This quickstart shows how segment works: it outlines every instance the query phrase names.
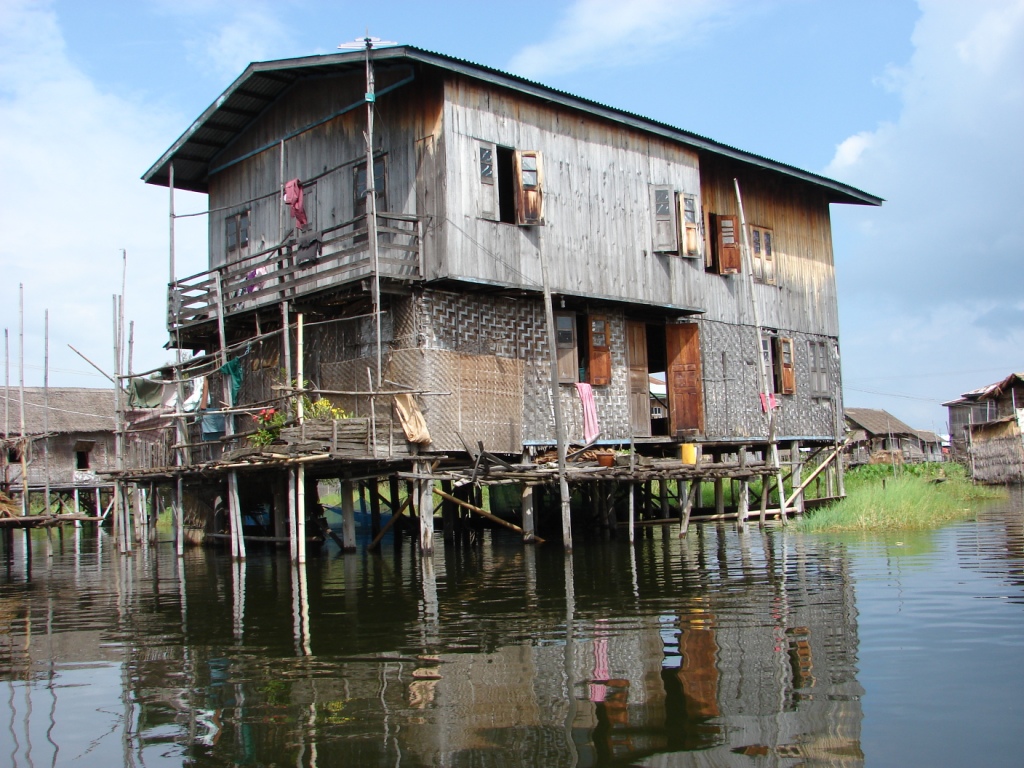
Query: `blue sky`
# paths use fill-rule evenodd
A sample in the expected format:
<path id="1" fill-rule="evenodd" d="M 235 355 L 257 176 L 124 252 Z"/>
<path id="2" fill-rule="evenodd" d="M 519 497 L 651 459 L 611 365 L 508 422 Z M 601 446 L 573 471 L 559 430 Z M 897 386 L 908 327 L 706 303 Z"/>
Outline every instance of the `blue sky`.
<path id="1" fill-rule="evenodd" d="M 942 401 L 1023 368 L 1024 308 L 1018 265 L 1024 255 L 1021 179 L 1024 167 L 1024 0 L 665 0 L 490 3 L 143 0 L 127 2 L 1 0 L 0 5 L 0 177 L 6 180 L 0 211 L 0 325 L 9 329 L 12 383 L 18 381 L 18 284 L 24 283 L 26 381 L 42 384 L 44 308 L 50 315 L 50 384 L 100 386 L 106 382 L 66 346 L 71 344 L 103 368 L 112 369 L 112 295 L 121 291 L 123 248 L 127 253 L 127 317 L 135 322 L 134 369 L 146 369 L 165 362 L 164 293 L 168 276 L 167 191 L 142 184 L 139 177 L 251 61 L 334 52 L 338 44 L 369 33 L 528 76 L 550 86 L 685 128 L 729 144 L 853 184 L 888 200 L 883 208 L 833 207 L 846 405 L 885 408 L 916 427 L 945 432 Z M 204 269 L 203 221 L 178 223 L 179 276 Z M 201 210 L 205 199 L 180 193 L 178 210 Z"/>

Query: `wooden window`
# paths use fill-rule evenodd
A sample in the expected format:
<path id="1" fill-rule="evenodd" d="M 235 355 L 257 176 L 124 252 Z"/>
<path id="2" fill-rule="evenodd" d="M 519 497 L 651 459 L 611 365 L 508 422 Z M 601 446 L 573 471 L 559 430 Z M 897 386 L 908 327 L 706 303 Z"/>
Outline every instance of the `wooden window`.
<path id="1" fill-rule="evenodd" d="M 795 394 L 796 390 L 793 350 L 793 339 L 786 337 L 774 337 L 773 342 L 775 391 L 780 394 L 787 395 Z"/>
<path id="2" fill-rule="evenodd" d="M 650 185 L 651 206 L 653 215 L 652 223 L 653 239 L 652 248 L 653 252 L 678 252 L 677 238 L 678 226 L 676 216 L 676 206 L 673 189 L 669 186 L 657 185 Z"/>
<path id="3" fill-rule="evenodd" d="M 767 385 L 769 394 L 777 392 L 777 377 L 775 373 L 774 359 L 776 355 L 774 353 L 774 336 L 768 335 L 762 335 L 761 341 L 762 347 L 762 353 L 764 360 L 764 366 L 767 377 Z"/>
<path id="4" fill-rule="evenodd" d="M 543 174 L 541 152 L 533 150 L 517 150 L 514 155 L 514 163 L 516 224 L 524 226 L 539 225 L 543 223 Z"/>
<path id="5" fill-rule="evenodd" d="M 498 203 L 499 193 L 498 177 L 499 173 L 497 162 L 498 158 L 497 148 L 493 143 L 481 142 L 478 145 L 479 183 L 479 214 L 481 218 L 492 220 L 499 220 L 499 207 Z"/>
<path id="6" fill-rule="evenodd" d="M 812 395 L 819 397 L 831 397 L 827 341 L 808 341 L 808 358 L 810 373 L 810 383 Z"/>
<path id="7" fill-rule="evenodd" d="M 570 384 L 578 382 L 578 358 L 577 354 L 576 317 L 575 313 L 561 312 L 563 313 L 555 313 L 555 340 L 557 356 L 559 383 Z"/>
<path id="8" fill-rule="evenodd" d="M 589 333 L 589 342 L 588 355 L 589 369 L 588 382 L 594 386 L 605 386 L 611 383 L 610 327 L 607 317 L 602 315 L 592 315 L 588 317 Z"/>
<path id="9" fill-rule="evenodd" d="M 76 451 L 76 469 L 82 471 L 88 470 L 90 467 L 90 453 L 87 451 Z"/>
<path id="10" fill-rule="evenodd" d="M 225 240 L 227 253 L 230 254 L 245 248 L 249 245 L 249 229 L 250 211 L 246 210 L 229 216 L 225 219 Z"/>
<path id="11" fill-rule="evenodd" d="M 741 270 L 740 231 L 738 217 L 729 215 L 711 214 L 713 254 L 713 270 L 719 274 L 738 274 Z"/>
<path id="12" fill-rule="evenodd" d="M 696 196 L 681 193 L 678 197 L 678 205 L 680 228 L 680 255 L 693 258 L 699 257 L 701 241 L 698 220 L 698 206 Z"/>
<path id="13" fill-rule="evenodd" d="M 366 197 L 368 192 L 367 179 L 367 163 L 364 161 L 353 168 L 353 203 L 354 217 L 363 216 L 367 211 Z M 382 155 L 374 158 L 374 178 L 373 190 L 375 195 L 376 209 L 379 212 L 387 209 L 386 183 L 386 156 Z"/>
<path id="14" fill-rule="evenodd" d="M 754 281 L 770 284 L 776 284 L 776 278 L 774 260 L 774 238 L 772 229 L 756 226 L 751 226 L 751 256 Z"/>

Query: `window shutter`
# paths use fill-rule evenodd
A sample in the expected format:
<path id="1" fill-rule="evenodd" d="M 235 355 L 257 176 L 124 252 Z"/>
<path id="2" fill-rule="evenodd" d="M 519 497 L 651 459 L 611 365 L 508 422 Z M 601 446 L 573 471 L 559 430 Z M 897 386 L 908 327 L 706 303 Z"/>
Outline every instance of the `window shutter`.
<path id="1" fill-rule="evenodd" d="M 737 216 L 725 215 L 718 215 L 714 216 L 716 222 L 717 270 L 719 274 L 736 274 L 740 273 L 741 259 L 739 221 Z"/>
<path id="2" fill-rule="evenodd" d="M 700 257 L 701 253 L 700 227 L 698 221 L 699 211 L 696 196 L 692 195 L 680 194 L 678 198 L 678 210 L 679 232 L 680 239 L 679 248 L 680 255 L 693 258 Z"/>
<path id="3" fill-rule="evenodd" d="M 611 383 L 611 362 L 609 333 L 610 327 L 606 316 L 593 315 L 588 318 L 589 324 L 589 350 L 590 372 L 589 383 L 595 386 L 603 386 Z"/>
<path id="4" fill-rule="evenodd" d="M 672 188 L 664 185 L 654 185 L 650 186 L 652 216 L 653 252 L 678 252 L 677 238 L 678 226 L 676 216 L 676 205 Z"/>
<path id="5" fill-rule="evenodd" d="M 774 259 L 774 240 L 772 230 L 763 230 L 763 237 L 764 261 L 763 267 L 764 277 L 764 283 L 775 285 L 776 281 Z"/>
<path id="6" fill-rule="evenodd" d="M 477 168 L 479 183 L 478 188 L 479 210 L 479 217 L 493 221 L 498 219 L 498 175 L 497 152 L 495 144 L 487 142 L 478 142 L 477 149 Z"/>
<path id="7" fill-rule="evenodd" d="M 516 150 L 514 157 L 514 167 L 516 179 L 516 224 L 526 226 L 543 224 L 543 177 L 541 152 L 532 150 Z"/>
<path id="8" fill-rule="evenodd" d="M 793 339 L 786 337 L 777 337 L 773 339 L 775 358 L 776 391 L 780 394 L 789 395 L 795 394 L 796 390 L 795 381 L 795 372 L 793 354 Z"/>
<path id="9" fill-rule="evenodd" d="M 578 382 L 578 362 L 576 346 L 576 315 L 572 313 L 555 313 L 555 326 L 557 359 L 559 383 L 568 384 Z"/>

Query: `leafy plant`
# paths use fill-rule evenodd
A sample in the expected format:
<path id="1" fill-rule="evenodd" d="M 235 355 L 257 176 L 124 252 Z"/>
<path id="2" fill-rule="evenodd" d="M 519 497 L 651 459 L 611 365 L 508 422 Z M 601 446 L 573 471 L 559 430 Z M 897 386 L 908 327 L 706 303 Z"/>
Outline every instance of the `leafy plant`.
<path id="1" fill-rule="evenodd" d="M 257 426 L 257 431 L 249 437 L 250 442 L 257 446 L 264 446 L 269 445 L 279 438 L 281 430 L 285 422 L 284 414 L 273 408 L 266 408 L 261 410 L 253 416 Z"/>

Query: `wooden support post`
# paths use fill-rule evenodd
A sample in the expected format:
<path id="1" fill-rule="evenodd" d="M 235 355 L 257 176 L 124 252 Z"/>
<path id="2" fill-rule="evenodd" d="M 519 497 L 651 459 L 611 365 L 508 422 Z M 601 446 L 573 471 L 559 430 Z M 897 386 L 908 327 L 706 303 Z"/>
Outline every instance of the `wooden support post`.
<path id="1" fill-rule="evenodd" d="M 149 518 L 148 535 L 150 543 L 154 545 L 158 543 L 159 539 L 158 527 L 159 519 L 160 505 L 157 484 L 151 481 L 148 497 L 149 505 L 148 510 Z"/>
<path id="2" fill-rule="evenodd" d="M 724 484 L 722 477 L 714 480 L 714 491 L 715 513 L 717 515 L 723 515 L 725 511 Z"/>
<path id="3" fill-rule="evenodd" d="M 523 541 L 526 543 L 533 543 L 535 539 L 534 501 L 533 486 L 527 483 L 523 483 L 521 489 L 521 511 L 523 535 Z M 451 504 L 446 499 L 444 504 Z"/>
<path id="4" fill-rule="evenodd" d="M 346 552 L 352 552 L 356 550 L 355 524 L 355 515 L 353 496 L 354 492 L 353 481 L 344 478 L 341 482 L 342 524 L 342 549 Z"/>
<path id="5" fill-rule="evenodd" d="M 759 518 L 759 525 L 763 527 L 766 520 L 767 505 L 770 491 L 770 483 L 774 476 L 762 475 L 762 490 L 760 499 Z"/>
<path id="6" fill-rule="evenodd" d="M 746 479 L 739 481 L 737 518 L 740 524 L 745 526 L 749 515 L 749 482 Z"/>
<path id="7" fill-rule="evenodd" d="M 801 477 L 803 465 L 803 461 L 799 441 L 793 440 L 790 444 L 791 475 L 793 488 L 795 492 L 794 507 L 794 513 L 802 516 L 805 510 L 805 506 L 804 491 L 801 487 Z"/>
<path id="8" fill-rule="evenodd" d="M 79 489 L 76 487 L 73 494 L 74 498 L 74 514 L 81 514 L 80 500 L 79 493 Z M 74 528 L 81 528 L 81 521 L 77 519 L 74 523 Z"/>
<path id="9" fill-rule="evenodd" d="M 229 512 L 231 519 L 232 553 L 233 557 L 240 560 L 244 560 L 246 556 L 243 527 L 243 522 L 238 489 L 238 481 L 237 472 L 233 470 L 228 473 L 228 498 Z"/>
<path id="10" fill-rule="evenodd" d="M 176 555 L 180 557 L 184 554 L 184 486 L 183 478 L 179 475 L 176 480 L 173 503 L 173 508 L 175 527 L 175 538 Z"/>
<path id="11" fill-rule="evenodd" d="M 381 510 L 380 505 L 379 482 L 378 478 L 371 481 L 365 481 L 373 484 L 368 486 L 369 494 L 369 501 L 371 516 L 371 536 L 375 538 L 380 533 L 381 523 Z"/>
<path id="12" fill-rule="evenodd" d="M 666 478 L 662 478 L 659 482 L 660 496 L 661 518 L 666 520 L 670 517 L 669 494 L 668 486 L 670 481 Z"/>
<path id="13" fill-rule="evenodd" d="M 636 516 L 635 505 L 635 485 L 631 479 L 627 482 L 628 504 L 628 524 L 629 540 L 631 544 L 635 541 Z"/>
<path id="14" fill-rule="evenodd" d="M 433 538 L 434 528 L 433 524 L 434 510 L 433 496 L 434 486 L 433 480 L 428 477 L 423 477 L 417 481 L 419 498 L 420 540 L 421 555 L 428 556 L 433 554 Z M 429 462 L 417 462 L 417 469 L 420 474 L 429 476 L 430 468 Z"/>
<path id="15" fill-rule="evenodd" d="M 296 532 L 296 560 L 300 565 L 306 562 L 306 518 L 305 501 L 306 497 L 305 488 L 305 464 L 299 464 L 296 473 Z"/>
<path id="16" fill-rule="evenodd" d="M 294 564 L 297 560 L 298 556 L 298 543 L 297 541 L 298 531 L 296 505 L 296 478 L 297 468 L 291 467 L 287 469 L 288 477 L 288 495 L 289 531 L 289 538 L 290 558 Z"/>
<path id="17" fill-rule="evenodd" d="M 679 537 L 684 538 L 687 534 L 695 493 L 699 488 L 699 484 L 696 480 L 688 482 L 679 479 L 680 504 L 681 508 L 680 519 L 680 528 Z"/>
<path id="18" fill-rule="evenodd" d="M 692 481 L 690 485 L 691 509 L 695 508 L 699 510 L 703 507 L 703 484 L 699 477 Z"/>

